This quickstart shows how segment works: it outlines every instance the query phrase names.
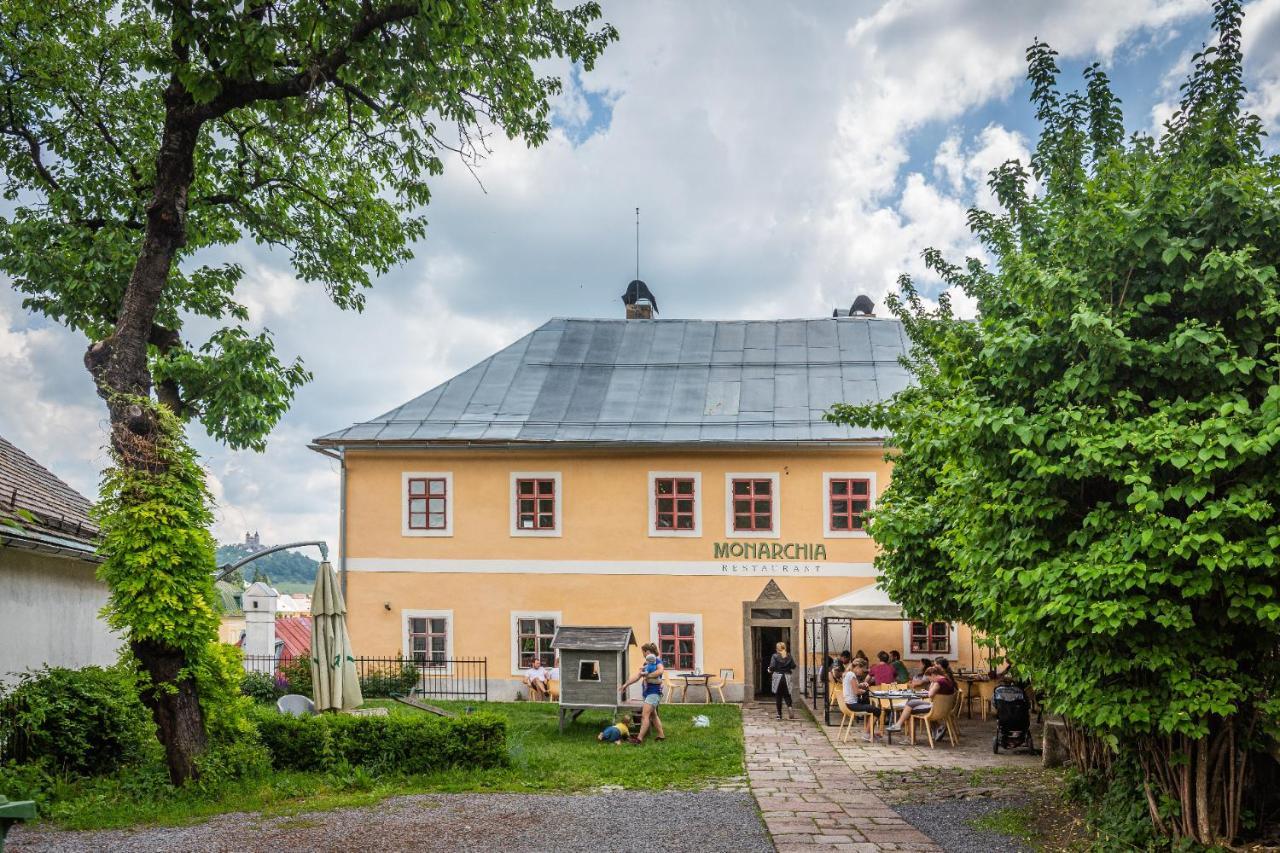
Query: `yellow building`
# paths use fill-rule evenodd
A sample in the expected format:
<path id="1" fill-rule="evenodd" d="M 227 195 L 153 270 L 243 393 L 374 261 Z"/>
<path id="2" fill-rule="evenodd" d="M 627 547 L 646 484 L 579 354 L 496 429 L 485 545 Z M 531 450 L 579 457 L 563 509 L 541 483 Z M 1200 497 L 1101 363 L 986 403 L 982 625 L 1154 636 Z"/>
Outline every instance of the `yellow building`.
<path id="1" fill-rule="evenodd" d="M 464 373 L 381 416 L 315 440 L 313 448 L 342 460 L 341 555 L 352 643 L 359 654 L 437 661 L 484 656 L 492 698 L 513 697 L 534 654 L 548 658 L 556 625 L 629 625 L 640 640 L 658 642 L 670 669 L 732 674 L 726 694 L 738 698 L 768 688 L 762 670 L 777 639 L 804 648 L 803 609 L 874 582 L 874 546 L 861 521 L 891 476 L 879 435 L 827 423 L 822 416 L 833 402 L 883 399 L 905 386 L 908 376 L 898 362 L 906 344 L 899 322 L 860 313 L 810 320 L 712 322 L 651 319 L 651 306 L 632 300 L 626 320 L 554 319 Z M 865 651 L 898 650 L 909 659 L 927 651 L 970 666 L 970 639 L 962 627 L 894 622 L 858 622 L 850 642 Z"/>

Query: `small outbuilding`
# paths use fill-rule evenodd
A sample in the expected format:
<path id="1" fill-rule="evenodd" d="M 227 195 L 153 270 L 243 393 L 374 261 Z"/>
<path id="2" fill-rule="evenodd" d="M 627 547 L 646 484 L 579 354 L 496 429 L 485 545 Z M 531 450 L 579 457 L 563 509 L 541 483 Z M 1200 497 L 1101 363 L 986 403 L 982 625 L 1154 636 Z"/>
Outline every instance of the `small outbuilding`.
<path id="1" fill-rule="evenodd" d="M 627 677 L 629 648 L 638 644 L 630 627 L 595 627 L 559 626 L 554 635 L 551 648 L 559 654 L 560 676 L 559 724 L 562 732 L 568 720 L 575 720 L 587 709 L 608 710 L 615 715 L 623 704 L 619 691 Z"/>

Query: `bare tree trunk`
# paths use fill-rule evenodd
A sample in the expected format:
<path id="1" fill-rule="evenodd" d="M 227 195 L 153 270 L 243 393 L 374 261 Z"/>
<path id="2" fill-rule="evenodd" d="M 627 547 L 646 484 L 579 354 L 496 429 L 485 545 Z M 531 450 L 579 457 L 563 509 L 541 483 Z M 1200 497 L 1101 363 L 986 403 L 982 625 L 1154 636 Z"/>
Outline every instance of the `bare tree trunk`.
<path id="1" fill-rule="evenodd" d="M 194 176 L 194 154 L 201 124 L 191 116 L 191 100 L 175 80 L 166 91 L 166 121 L 157 160 L 156 181 L 147 210 L 147 223 L 141 251 L 124 294 L 114 330 L 109 336 L 90 345 L 84 362 L 109 410 L 113 445 L 121 465 L 152 473 L 160 463 L 154 450 L 159 430 L 152 409 L 136 401 L 151 396 L 152 382 L 148 360 L 148 346 L 156 329 L 155 319 L 177 252 L 186 243 L 186 214 L 188 191 Z M 196 686 L 190 677 L 178 678 L 189 662 L 184 651 L 155 637 L 131 643 L 133 652 L 151 678 L 152 688 L 144 691 L 143 700 L 151 711 L 165 750 L 170 777 L 175 785 L 197 777 L 196 759 L 207 746 Z"/>

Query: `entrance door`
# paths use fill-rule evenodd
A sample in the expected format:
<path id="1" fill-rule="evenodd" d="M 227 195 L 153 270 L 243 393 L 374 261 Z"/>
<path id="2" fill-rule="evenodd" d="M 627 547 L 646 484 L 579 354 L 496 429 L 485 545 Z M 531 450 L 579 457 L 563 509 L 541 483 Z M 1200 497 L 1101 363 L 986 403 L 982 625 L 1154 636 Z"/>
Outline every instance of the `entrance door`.
<path id="1" fill-rule="evenodd" d="M 754 626 L 750 629 L 752 633 L 752 664 L 754 673 L 755 697 L 766 699 L 772 695 L 772 677 L 768 672 L 768 665 L 778 642 L 786 642 L 791 649 L 791 631 L 789 627 Z"/>

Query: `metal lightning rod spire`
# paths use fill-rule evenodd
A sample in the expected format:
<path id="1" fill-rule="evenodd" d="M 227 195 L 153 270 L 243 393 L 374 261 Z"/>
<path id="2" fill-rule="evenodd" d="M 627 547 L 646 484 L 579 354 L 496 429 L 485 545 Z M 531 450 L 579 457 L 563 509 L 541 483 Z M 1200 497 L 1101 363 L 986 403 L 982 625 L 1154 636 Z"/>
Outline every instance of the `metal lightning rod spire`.
<path id="1" fill-rule="evenodd" d="M 640 240 L 639 236 L 640 222 L 640 208 L 636 206 L 636 218 L 635 222 L 636 242 L 636 279 L 639 280 L 640 254 Z"/>

